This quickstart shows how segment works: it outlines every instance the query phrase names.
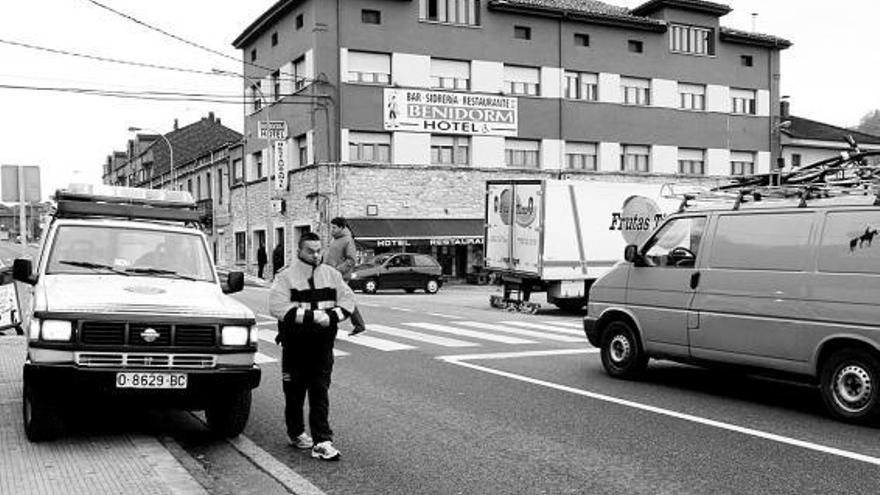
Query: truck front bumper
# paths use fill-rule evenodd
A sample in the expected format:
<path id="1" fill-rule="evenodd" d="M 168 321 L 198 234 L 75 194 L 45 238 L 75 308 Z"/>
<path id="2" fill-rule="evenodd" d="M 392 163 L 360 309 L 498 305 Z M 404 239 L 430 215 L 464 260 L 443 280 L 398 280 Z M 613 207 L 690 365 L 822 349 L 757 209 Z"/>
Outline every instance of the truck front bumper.
<path id="1" fill-rule="evenodd" d="M 599 335 L 596 318 L 595 318 L 586 315 L 583 319 L 583 328 L 586 336 L 589 342 L 595 347 L 600 347 Z"/>
<path id="2" fill-rule="evenodd" d="M 256 366 L 214 369 L 148 369 L 144 368 L 102 369 L 80 367 L 73 364 L 38 364 L 27 362 L 24 366 L 24 382 L 30 387 L 49 393 L 58 398 L 79 400 L 83 398 L 97 396 L 142 399 L 151 405 L 164 405 L 183 408 L 198 409 L 202 408 L 216 398 L 225 396 L 232 392 L 254 389 L 260 384 L 261 370 Z M 187 377 L 187 384 L 185 389 L 150 389 L 116 388 L 116 377 L 118 372 L 168 373 L 185 373 Z"/>

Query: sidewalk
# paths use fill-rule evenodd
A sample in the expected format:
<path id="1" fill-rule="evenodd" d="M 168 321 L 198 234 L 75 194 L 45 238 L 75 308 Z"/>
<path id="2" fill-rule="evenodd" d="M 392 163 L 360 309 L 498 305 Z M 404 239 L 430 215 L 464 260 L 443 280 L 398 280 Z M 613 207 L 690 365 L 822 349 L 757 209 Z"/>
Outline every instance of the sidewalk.
<path id="1" fill-rule="evenodd" d="M 121 433 L 113 435 L 73 435 L 42 443 L 30 443 L 24 433 L 21 416 L 21 375 L 26 349 L 25 337 L 0 335 L 0 494 L 34 495 L 110 495 L 207 495 L 206 491 L 183 467 L 157 439 L 148 435 Z"/>

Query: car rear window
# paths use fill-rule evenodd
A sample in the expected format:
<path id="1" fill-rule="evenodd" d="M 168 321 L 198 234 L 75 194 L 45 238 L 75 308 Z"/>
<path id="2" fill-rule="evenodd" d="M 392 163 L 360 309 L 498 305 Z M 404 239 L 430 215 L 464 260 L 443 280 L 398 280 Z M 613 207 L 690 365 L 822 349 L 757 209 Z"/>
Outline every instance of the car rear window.
<path id="1" fill-rule="evenodd" d="M 415 255 L 415 265 L 417 266 L 432 267 L 436 267 L 440 265 L 433 259 L 429 256 L 425 255 Z"/>

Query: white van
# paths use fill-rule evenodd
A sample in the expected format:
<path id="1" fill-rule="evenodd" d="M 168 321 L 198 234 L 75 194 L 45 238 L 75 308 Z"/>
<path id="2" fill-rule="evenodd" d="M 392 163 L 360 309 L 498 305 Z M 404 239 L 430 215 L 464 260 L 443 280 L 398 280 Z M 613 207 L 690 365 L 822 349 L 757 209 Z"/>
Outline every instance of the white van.
<path id="1" fill-rule="evenodd" d="M 584 330 L 590 342 L 601 349 L 602 363 L 609 375 L 631 378 L 644 370 L 650 357 L 697 364 L 731 365 L 753 371 L 779 373 L 818 384 L 827 409 L 837 418 L 855 422 L 870 422 L 880 417 L 880 236 L 880 208 L 874 195 L 864 194 L 809 200 L 764 200 L 688 209 L 667 218 L 644 244 L 627 246 L 624 261 L 592 286 Z"/>
<path id="2" fill-rule="evenodd" d="M 224 436 L 237 436 L 245 427 L 249 415 L 252 389 L 258 386 L 261 374 L 253 359 L 258 345 L 254 312 L 228 295 L 243 288 L 243 273 L 231 272 L 222 288 L 209 252 L 207 239 L 199 227 L 199 214 L 189 193 L 104 186 L 79 185 L 56 193 L 56 208 L 35 264 L 31 259 L 16 259 L 12 270 L 21 305 L 22 325 L 28 336 L 28 349 L 23 371 L 23 423 L 28 440 L 48 440 L 60 433 L 65 408 L 109 396 L 131 398 L 146 406 L 163 405 L 187 409 L 204 409 L 210 430 Z"/>

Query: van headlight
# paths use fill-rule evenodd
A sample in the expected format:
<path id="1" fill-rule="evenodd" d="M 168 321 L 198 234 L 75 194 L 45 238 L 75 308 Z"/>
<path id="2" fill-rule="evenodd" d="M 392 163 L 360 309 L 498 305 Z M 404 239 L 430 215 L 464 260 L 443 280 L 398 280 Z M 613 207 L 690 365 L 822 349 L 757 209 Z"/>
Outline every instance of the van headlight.
<path id="1" fill-rule="evenodd" d="M 221 344 L 225 346 L 243 346 L 248 345 L 250 338 L 250 329 L 246 326 L 225 326 L 222 328 L 221 339 Z"/>
<path id="2" fill-rule="evenodd" d="M 70 341 L 72 336 L 72 324 L 70 321 L 58 320 L 43 320 L 41 323 L 41 339 L 47 341 Z"/>

